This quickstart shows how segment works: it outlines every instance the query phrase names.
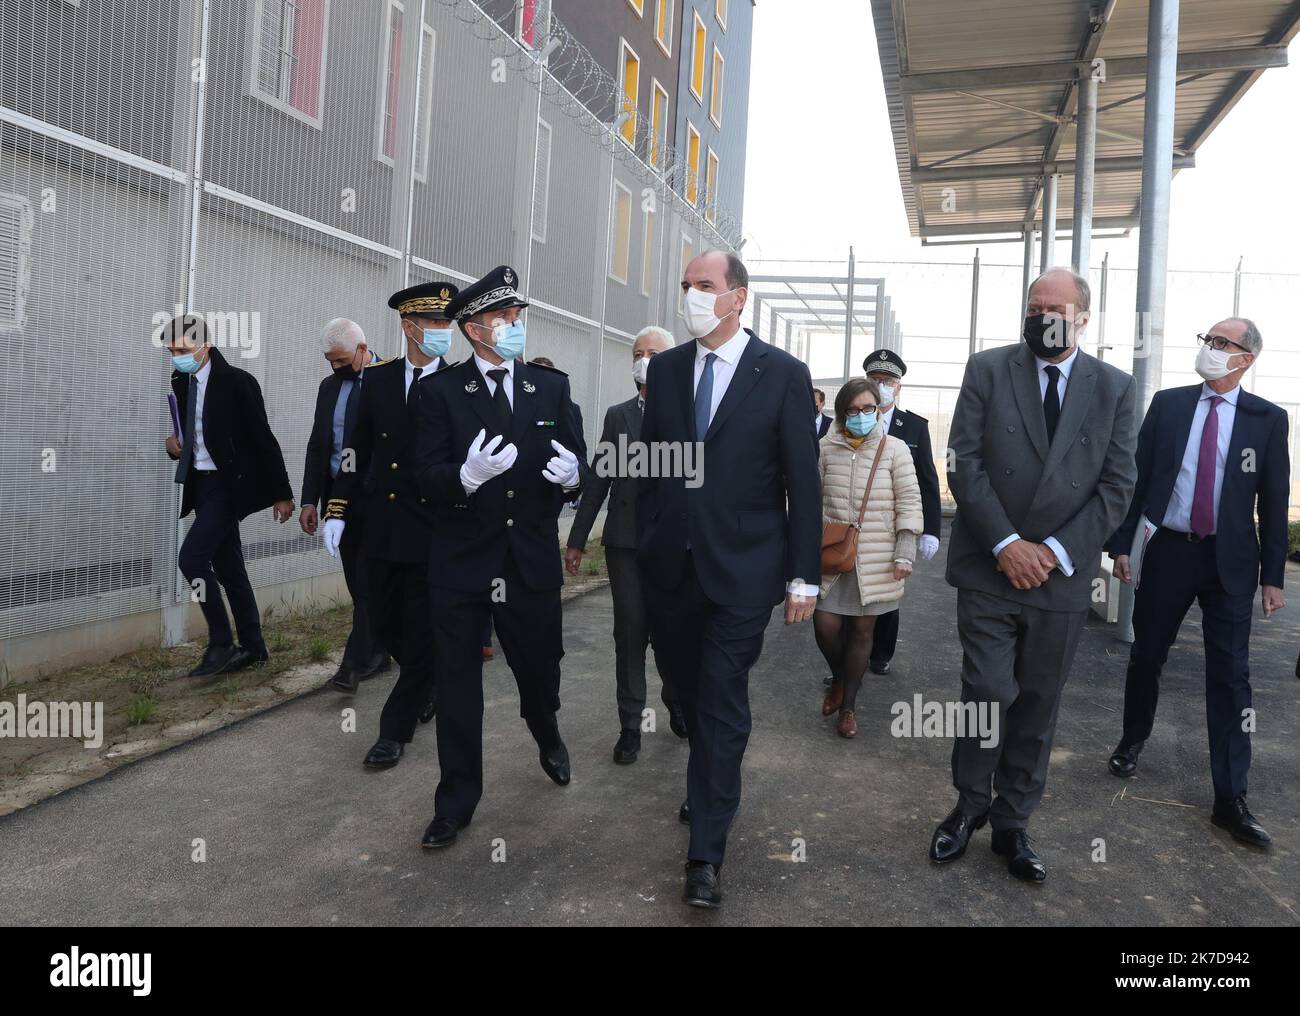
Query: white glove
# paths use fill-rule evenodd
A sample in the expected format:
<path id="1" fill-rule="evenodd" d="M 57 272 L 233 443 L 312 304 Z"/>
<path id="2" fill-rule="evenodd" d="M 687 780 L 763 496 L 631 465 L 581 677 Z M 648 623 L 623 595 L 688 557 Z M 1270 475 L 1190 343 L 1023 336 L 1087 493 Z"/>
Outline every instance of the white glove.
<path id="1" fill-rule="evenodd" d="M 337 557 L 338 551 L 345 528 L 345 521 L 340 519 L 330 519 L 324 522 L 322 533 L 324 546 L 331 557 Z"/>
<path id="2" fill-rule="evenodd" d="M 550 459 L 542 474 L 547 480 L 568 489 L 577 485 L 579 474 L 579 466 L 575 455 L 555 440 L 550 443 L 558 454 Z"/>
<path id="3" fill-rule="evenodd" d="M 484 440 L 486 436 L 485 430 L 480 430 L 469 449 L 467 458 L 460 471 L 460 480 L 467 494 L 472 494 L 481 486 L 512 467 L 519 453 L 513 443 L 497 449 L 504 438 L 498 434 L 485 445 Z"/>
<path id="4" fill-rule="evenodd" d="M 922 559 L 927 561 L 932 559 L 937 552 L 940 545 L 939 537 L 927 534 L 919 536 L 918 543 L 918 548 L 919 554 Z"/>

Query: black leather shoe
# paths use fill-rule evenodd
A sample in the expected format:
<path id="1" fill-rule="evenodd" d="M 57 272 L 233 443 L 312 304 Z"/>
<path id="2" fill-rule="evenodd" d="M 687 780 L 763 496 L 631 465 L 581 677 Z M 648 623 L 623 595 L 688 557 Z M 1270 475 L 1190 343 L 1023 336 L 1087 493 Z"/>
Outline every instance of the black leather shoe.
<path id="1" fill-rule="evenodd" d="M 366 680 L 387 672 L 391 669 L 391 659 L 387 653 L 377 653 L 364 664 L 356 668 L 357 680 Z"/>
<path id="2" fill-rule="evenodd" d="M 641 743 L 641 736 L 638 730 L 623 729 L 613 751 L 613 759 L 615 763 L 622 765 L 634 763 L 637 759 Z"/>
<path id="3" fill-rule="evenodd" d="M 221 673 L 228 669 L 230 664 L 237 652 L 234 646 L 209 646 L 199 664 L 189 672 L 189 677 L 210 677 Z"/>
<path id="4" fill-rule="evenodd" d="M 460 829 L 467 827 L 469 822 L 462 823 L 452 819 L 435 816 L 425 831 L 420 845 L 426 849 L 436 849 L 448 846 L 456 840 Z"/>
<path id="5" fill-rule="evenodd" d="M 571 779 L 570 760 L 566 745 L 561 740 L 556 747 L 540 750 L 540 764 L 550 779 L 560 786 L 567 786 Z"/>
<path id="6" fill-rule="evenodd" d="M 404 745 L 400 742 L 383 738 L 380 738 L 369 751 L 365 757 L 363 764 L 366 768 L 375 769 L 388 769 L 397 765 L 404 753 Z"/>
<path id="7" fill-rule="evenodd" d="M 706 862 L 688 861 L 685 867 L 686 873 L 684 900 L 688 905 L 701 908 L 711 909 L 719 907 L 722 901 L 719 882 L 719 872 L 713 864 Z"/>
<path id="8" fill-rule="evenodd" d="M 869 664 L 870 672 L 877 675 L 888 675 L 891 670 L 891 661 L 878 661 L 872 660 Z"/>
<path id="9" fill-rule="evenodd" d="M 1247 807 L 1245 797 L 1243 796 L 1227 801 L 1216 801 L 1212 813 L 1211 820 L 1214 825 L 1228 830 L 1235 839 L 1254 846 L 1265 847 L 1271 843 L 1271 837 L 1249 811 Z"/>
<path id="10" fill-rule="evenodd" d="M 438 707 L 438 696 L 435 690 L 428 700 L 418 717 L 420 724 L 426 724 L 433 720 L 436 715 Z"/>
<path id="11" fill-rule="evenodd" d="M 964 815 L 959 808 L 955 808 L 936 829 L 933 835 L 929 853 L 930 860 L 940 864 L 955 861 L 963 855 L 973 834 L 985 825 L 988 819 L 987 812 L 978 816 L 972 817 Z"/>
<path id="12" fill-rule="evenodd" d="M 337 671 L 328 683 L 328 687 L 347 694 L 356 694 L 359 684 L 359 672 L 351 663 L 344 661 L 340 665 Z"/>
<path id="13" fill-rule="evenodd" d="M 670 723 L 670 729 L 678 738 L 685 739 L 688 737 L 688 727 L 684 712 L 679 705 L 673 705 L 669 707 Z"/>
<path id="14" fill-rule="evenodd" d="M 678 814 L 679 822 L 689 825 L 691 816 L 689 802 L 687 799 L 680 806 Z"/>
<path id="15" fill-rule="evenodd" d="M 264 646 L 252 648 L 247 648 L 240 646 L 236 650 L 226 669 L 231 672 L 246 669 L 257 664 L 266 663 L 269 659 L 269 654 Z"/>
<path id="16" fill-rule="evenodd" d="M 1033 849 L 1026 831 L 1022 829 L 1008 829 L 994 832 L 992 838 L 992 848 L 994 853 L 1007 858 L 1009 872 L 1017 878 L 1027 882 L 1040 883 L 1047 878 L 1046 868 L 1041 859 Z"/>
<path id="17" fill-rule="evenodd" d="M 1144 746 L 1144 742 L 1127 743 L 1121 742 L 1117 747 L 1108 762 L 1109 771 L 1117 777 L 1126 778 L 1133 776 L 1136 772 L 1138 756 Z"/>

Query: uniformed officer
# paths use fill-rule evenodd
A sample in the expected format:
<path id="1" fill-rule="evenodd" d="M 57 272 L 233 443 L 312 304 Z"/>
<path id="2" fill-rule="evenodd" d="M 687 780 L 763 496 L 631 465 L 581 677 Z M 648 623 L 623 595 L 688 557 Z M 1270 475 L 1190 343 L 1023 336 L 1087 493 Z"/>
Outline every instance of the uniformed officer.
<path id="1" fill-rule="evenodd" d="M 890 349 L 879 349 L 864 359 L 863 368 L 868 378 L 876 382 L 881 390 L 880 423 L 886 434 L 904 440 L 911 451 L 921 492 L 924 524 L 924 531 L 918 540 L 918 552 L 924 561 L 933 558 L 940 544 L 942 514 L 938 479 L 927 420 L 898 406 L 897 402 L 907 368 L 902 358 Z M 869 666 L 872 673 L 880 675 L 888 674 L 896 647 L 899 624 L 899 610 L 879 616 L 876 622 Z"/>
<path id="2" fill-rule="evenodd" d="M 483 708 L 481 632 L 490 616 L 519 690 L 521 713 L 539 748 L 541 767 L 561 787 L 570 782 L 570 759 L 558 727 L 560 660 L 563 656 L 561 590 L 563 583 L 557 519 L 563 505 L 580 493 L 586 460 L 585 441 L 575 428 L 568 377 L 563 372 L 525 362 L 524 300 L 518 295 L 514 270 L 503 265 L 460 293 L 447 309 L 473 348 L 473 357 L 429 380 L 421 397 L 417 468 L 419 488 L 433 506 L 430 582 L 439 677 L 438 748 L 441 775 L 435 798 L 435 814 L 421 842 L 428 848 L 447 846 L 470 821 L 482 794 L 482 730 Z"/>
<path id="3" fill-rule="evenodd" d="M 430 535 L 434 522 L 434 507 L 417 488 L 414 462 L 419 404 L 426 387 L 421 380 L 451 367 L 445 359 L 454 332 L 447 308 L 459 290 L 447 282 L 432 282 L 404 289 L 391 297 L 388 305 L 399 313 L 406 346 L 406 357 L 366 366 L 351 444 L 327 505 L 323 534 L 326 550 L 336 555 L 347 521 L 349 503 L 363 502 L 366 521 L 362 550 L 369 572 L 369 604 L 372 629 L 400 666 L 400 672 L 381 714 L 379 738 L 363 760 L 367 768 L 384 769 L 397 765 L 420 719 L 429 719 L 436 708 L 435 653 L 431 635 L 428 587 Z"/>

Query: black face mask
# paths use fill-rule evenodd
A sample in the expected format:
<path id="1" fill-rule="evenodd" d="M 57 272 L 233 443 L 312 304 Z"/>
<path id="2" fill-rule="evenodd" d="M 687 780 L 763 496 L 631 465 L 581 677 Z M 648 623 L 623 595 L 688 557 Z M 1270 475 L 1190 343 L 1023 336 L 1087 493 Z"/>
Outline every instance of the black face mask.
<path id="1" fill-rule="evenodd" d="M 1065 318 L 1055 314 L 1047 315 L 1039 314 L 1029 316 L 1025 320 L 1022 336 L 1034 354 L 1042 359 L 1050 359 L 1058 356 L 1074 345 L 1072 330 L 1067 325 Z"/>
<path id="2" fill-rule="evenodd" d="M 350 363 L 344 366 L 332 368 L 335 376 L 342 381 L 354 381 L 358 379 L 360 375 L 358 371 L 354 370 Z"/>

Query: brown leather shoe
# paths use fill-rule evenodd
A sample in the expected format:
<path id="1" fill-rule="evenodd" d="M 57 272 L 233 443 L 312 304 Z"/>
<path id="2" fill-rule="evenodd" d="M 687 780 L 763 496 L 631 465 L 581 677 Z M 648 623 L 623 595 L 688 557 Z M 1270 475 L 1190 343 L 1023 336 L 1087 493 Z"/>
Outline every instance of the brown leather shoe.
<path id="1" fill-rule="evenodd" d="M 821 709 L 822 714 L 824 717 L 832 715 L 840 709 L 843 699 L 843 685 L 832 684 L 828 690 L 824 698 Z"/>
<path id="2" fill-rule="evenodd" d="M 858 732 L 855 714 L 854 710 L 841 709 L 836 730 L 839 735 L 844 738 L 849 739 L 856 737 Z"/>

